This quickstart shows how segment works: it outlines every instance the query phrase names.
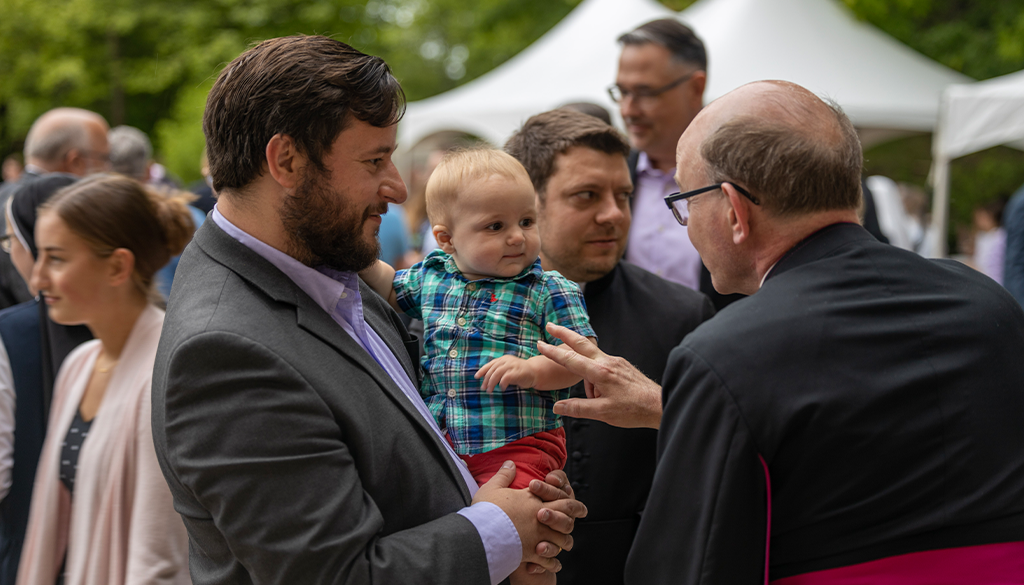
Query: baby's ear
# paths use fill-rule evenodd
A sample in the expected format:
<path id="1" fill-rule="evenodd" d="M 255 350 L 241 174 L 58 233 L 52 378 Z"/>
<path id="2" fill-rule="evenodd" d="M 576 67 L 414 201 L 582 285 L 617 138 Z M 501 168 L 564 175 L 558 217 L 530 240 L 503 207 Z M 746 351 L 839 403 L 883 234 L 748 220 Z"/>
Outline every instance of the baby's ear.
<path id="1" fill-rule="evenodd" d="M 452 242 L 451 234 L 447 226 L 439 224 L 433 226 L 432 231 L 435 239 L 439 247 L 445 252 L 452 255 L 455 251 L 455 248 Z"/>

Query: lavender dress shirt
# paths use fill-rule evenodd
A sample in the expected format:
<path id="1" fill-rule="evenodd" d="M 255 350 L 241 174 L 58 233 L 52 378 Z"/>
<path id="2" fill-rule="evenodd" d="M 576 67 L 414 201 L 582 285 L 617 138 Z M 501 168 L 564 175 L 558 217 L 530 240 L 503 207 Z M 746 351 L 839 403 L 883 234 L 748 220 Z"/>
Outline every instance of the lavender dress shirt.
<path id="1" fill-rule="evenodd" d="M 405 370 L 386 344 L 371 327 L 366 324 L 363 314 L 357 273 L 336 271 L 325 267 L 311 268 L 243 231 L 225 218 L 215 206 L 212 215 L 214 222 L 229 235 L 270 262 L 287 276 L 315 302 L 387 372 L 441 440 L 458 468 L 472 495 L 477 491 L 477 485 L 464 462 L 457 456 L 443 435 Z M 459 514 L 466 518 L 476 527 L 484 545 L 492 585 L 499 583 L 514 571 L 522 561 L 522 543 L 513 523 L 499 507 L 489 502 L 482 502 L 459 510 Z"/>
<path id="2" fill-rule="evenodd" d="M 665 206 L 664 197 L 679 190 L 674 180 L 674 171 L 663 172 L 653 167 L 646 153 L 640 152 L 637 164 L 637 184 L 633 195 L 632 220 L 626 254 L 626 260 L 657 275 L 695 290 L 699 290 L 701 262 L 700 256 L 690 241 L 686 226 L 680 226 L 669 209 Z"/>

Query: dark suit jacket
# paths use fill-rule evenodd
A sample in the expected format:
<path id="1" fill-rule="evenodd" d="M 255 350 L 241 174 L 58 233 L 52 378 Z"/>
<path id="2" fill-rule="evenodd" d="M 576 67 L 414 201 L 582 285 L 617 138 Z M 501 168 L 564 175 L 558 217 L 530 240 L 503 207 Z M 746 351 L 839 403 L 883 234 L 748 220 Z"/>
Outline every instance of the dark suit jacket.
<path id="1" fill-rule="evenodd" d="M 36 300 L 0 310 L 0 337 L 10 360 L 16 400 L 14 428 L 15 433 L 11 489 L 0 504 L 0 585 L 14 585 L 26 530 L 35 475 L 46 430 L 50 389 L 44 387 L 40 331 L 41 314 Z"/>
<path id="2" fill-rule="evenodd" d="M 455 512 L 470 503 L 469 491 L 441 442 L 383 369 L 317 305 L 277 268 L 208 221 L 202 226 L 181 258 L 157 355 L 153 383 L 153 428 L 156 453 L 190 537 L 190 566 L 194 583 L 487 584 L 489 579 L 484 547 L 474 525 Z M 415 383 L 419 379 L 408 350 L 414 347 L 393 311 L 365 285 L 361 290 L 366 321 L 393 350 Z"/>
<path id="3" fill-rule="evenodd" d="M 759 292 L 730 306 L 692 334 L 673 353 L 664 377 L 664 414 L 658 442 L 658 466 L 647 507 L 627 567 L 627 584 L 698 583 L 758 584 L 764 582 L 768 484 L 771 489 L 770 577 L 774 579 L 919 551 L 1024 539 L 1024 312 L 999 285 L 957 262 L 929 260 L 878 242 L 858 224 L 837 224 L 812 235 L 779 260 Z"/>
<path id="4" fill-rule="evenodd" d="M 558 575 L 558 583 L 598 585 L 621 584 L 627 555 L 633 540 L 654 474 L 657 431 L 652 429 L 619 429 L 600 422 L 565 418 L 568 460 L 565 468 L 578 498 L 588 506 L 588 518 L 576 520 L 573 534 L 574 549 L 559 555 L 564 568 Z M 585 285 L 584 295 L 589 315 L 603 351 L 625 358 L 654 380 L 659 381 L 669 355 L 685 336 L 715 313 L 705 295 L 666 280 L 626 262 L 620 262 L 608 275 Z M 574 397 L 586 397 L 581 382 L 570 391 Z"/>

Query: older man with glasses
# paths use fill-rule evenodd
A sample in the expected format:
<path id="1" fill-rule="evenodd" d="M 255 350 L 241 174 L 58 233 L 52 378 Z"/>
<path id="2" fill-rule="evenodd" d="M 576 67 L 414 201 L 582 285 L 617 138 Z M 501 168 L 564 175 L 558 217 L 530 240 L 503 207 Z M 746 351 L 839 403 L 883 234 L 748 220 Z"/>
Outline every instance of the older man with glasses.
<path id="1" fill-rule="evenodd" d="M 808 585 L 867 583 L 992 584 L 1024 582 L 1024 393 L 1024 313 L 1007 291 L 991 280 L 952 260 L 931 260 L 879 242 L 858 223 L 863 155 L 855 129 L 840 109 L 793 83 L 771 81 L 748 84 L 713 102 L 697 116 L 678 143 L 676 180 L 683 193 L 670 195 L 660 213 L 683 223 L 720 291 L 750 295 L 694 330 L 672 353 L 659 385 L 620 358 L 606 355 L 588 341 L 549 325 L 567 344 L 541 347 L 540 351 L 585 377 L 590 398 L 556 402 L 554 412 L 573 417 L 592 416 L 613 425 L 659 427 L 657 469 L 626 569 L 626 584 L 701 583 Z"/>

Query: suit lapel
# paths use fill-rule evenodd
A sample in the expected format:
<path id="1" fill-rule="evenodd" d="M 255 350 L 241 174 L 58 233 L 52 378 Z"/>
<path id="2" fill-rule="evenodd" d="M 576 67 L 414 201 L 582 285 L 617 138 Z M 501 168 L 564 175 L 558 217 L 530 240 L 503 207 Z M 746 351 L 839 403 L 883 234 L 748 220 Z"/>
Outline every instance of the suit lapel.
<path id="1" fill-rule="evenodd" d="M 395 331 L 394 325 L 388 321 L 380 311 L 372 310 L 365 300 L 368 294 L 376 294 L 366 287 L 361 286 L 364 303 L 364 316 L 367 323 L 381 338 L 401 363 L 414 387 L 419 388 L 419 376 L 415 375 L 415 367 L 405 345 Z M 400 389 L 395 386 L 395 390 L 398 395 L 396 399 L 410 414 L 421 427 L 429 439 L 438 451 L 454 481 L 458 485 L 468 506 L 472 498 L 461 473 L 442 440 Z"/>
<path id="2" fill-rule="evenodd" d="M 432 445 L 459 488 L 467 504 L 472 500 L 460 472 L 439 438 L 410 400 L 381 366 L 318 305 L 288 277 L 268 261 L 227 234 L 212 221 L 204 222 L 196 234 L 195 243 L 213 258 L 224 265 L 277 301 L 295 306 L 297 325 L 348 358 L 370 375 L 413 424 Z M 376 311 L 369 309 L 364 299 L 364 317 L 397 357 L 414 384 L 417 377 L 411 374 L 413 367 L 405 349 L 396 345 L 400 341 L 392 330 L 393 326 Z M 372 294 L 362 287 L 362 295 Z"/>
<path id="3" fill-rule="evenodd" d="M 471 497 L 460 472 L 439 437 L 397 384 L 378 363 L 327 314 L 306 295 L 301 293 L 302 298 L 296 309 L 299 326 L 317 337 L 340 353 L 352 359 L 377 382 L 380 387 L 405 414 L 412 424 L 420 430 L 420 435 L 432 444 L 440 461 L 445 465 L 468 505 Z M 364 316 L 367 322 L 385 342 L 409 375 L 409 361 L 405 349 L 396 347 L 391 325 L 374 311 L 369 311 L 364 304 Z M 415 381 L 416 376 L 410 376 L 410 380 Z"/>
<path id="4" fill-rule="evenodd" d="M 418 365 L 414 361 L 406 343 L 418 343 L 415 338 L 410 342 L 404 342 L 396 331 L 396 325 L 388 320 L 384 311 L 389 311 L 377 299 L 376 294 L 360 280 L 360 295 L 363 300 L 364 318 L 367 323 L 385 343 L 400 363 L 415 387 L 419 385 Z M 381 305 L 381 309 L 377 311 L 377 305 Z"/>

